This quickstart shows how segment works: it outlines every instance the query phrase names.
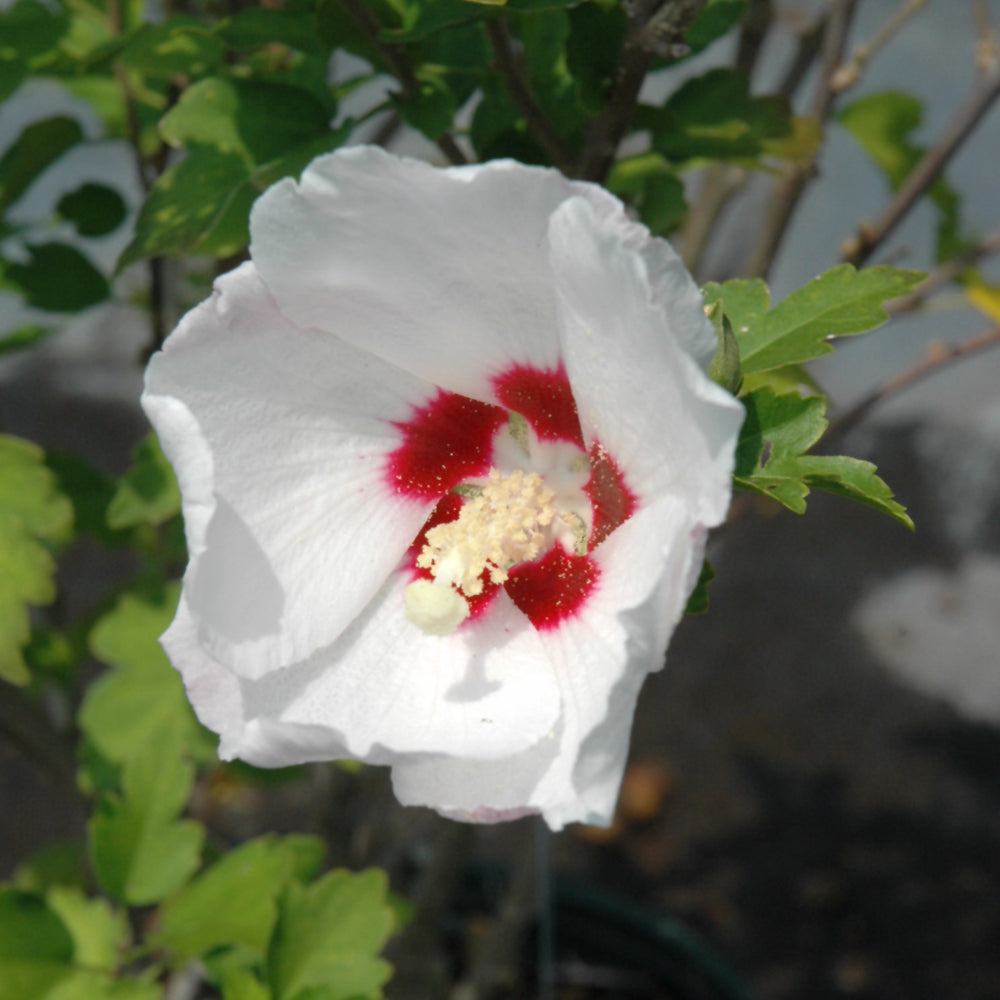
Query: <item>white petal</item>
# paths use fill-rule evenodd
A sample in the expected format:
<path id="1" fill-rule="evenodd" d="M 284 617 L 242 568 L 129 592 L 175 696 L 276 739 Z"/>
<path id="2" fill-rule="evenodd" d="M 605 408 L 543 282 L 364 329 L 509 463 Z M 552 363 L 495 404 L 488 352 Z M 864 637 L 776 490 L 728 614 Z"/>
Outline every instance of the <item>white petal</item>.
<path id="1" fill-rule="evenodd" d="M 660 246 L 656 294 L 672 284 L 683 286 L 678 301 L 655 302 L 654 292 L 645 258 L 625 246 L 631 232 L 612 217 L 600 219 L 586 200 L 574 197 L 555 211 L 550 228 L 551 264 L 558 295 L 565 362 L 588 444 L 596 438 L 626 475 L 627 483 L 645 503 L 666 492 L 687 498 L 700 522 L 710 526 L 720 522 L 728 508 L 735 441 L 744 416 L 741 404 L 706 377 L 700 363 L 687 352 L 687 345 L 698 342 L 697 328 L 710 327 L 692 282 L 675 269 L 665 270 L 668 251 Z"/>
<path id="2" fill-rule="evenodd" d="M 198 643 L 196 624 L 182 594 L 173 621 L 161 638 L 160 642 L 170 661 L 181 674 L 190 703 L 201 723 L 220 735 L 223 744 L 241 739 L 244 726 L 244 711 L 239 679 L 230 671 L 207 655 Z"/>
<path id="3" fill-rule="evenodd" d="M 403 421 L 435 391 L 431 386 L 327 334 L 298 329 L 282 317 L 250 264 L 219 280 L 213 297 L 188 314 L 148 367 L 143 403 L 180 480 L 191 560 L 184 583 L 185 597 L 207 653 L 246 677 L 259 676 L 330 644 L 371 600 L 413 540 L 431 505 L 394 494 L 386 476 L 386 456 L 401 444 L 401 433 L 390 421 Z"/>
<path id="4" fill-rule="evenodd" d="M 251 219 L 251 254 L 283 313 L 299 325 L 326 330 L 448 390 L 486 401 L 492 399 L 489 378 L 517 362 L 549 369 L 559 361 L 556 308 L 545 248 L 549 215 L 566 198 L 580 194 L 600 206 L 616 205 L 615 199 L 596 186 L 570 182 L 555 170 L 528 167 L 509 161 L 442 171 L 422 162 L 394 157 L 375 147 L 354 147 L 314 160 L 297 185 L 291 178 L 272 187 L 256 202 Z"/>
<path id="5" fill-rule="evenodd" d="M 705 534 L 693 530 L 681 503 L 669 498 L 631 518 L 594 553 L 601 566 L 600 582 L 581 614 L 540 635 L 560 688 L 563 712 L 558 727 L 537 744 L 504 760 L 485 762 L 440 758 L 398 762 L 393 769 L 394 788 L 401 803 L 428 805 L 456 818 L 491 820 L 525 808 L 540 812 L 555 830 L 571 822 L 610 823 L 625 762 L 636 696 L 647 673 L 661 666 L 667 640 L 684 607 L 692 578 L 692 568 L 701 564 Z"/>
<path id="6" fill-rule="evenodd" d="M 330 757 L 329 745 L 342 745 L 350 756 L 376 763 L 391 762 L 401 754 L 447 754 L 479 760 L 509 755 L 535 743 L 555 725 L 559 709 L 559 693 L 538 635 L 502 590 L 483 614 L 448 637 L 427 636 L 405 619 L 403 611 L 405 589 L 411 578 L 407 571 L 394 574 L 377 599 L 331 648 L 319 652 L 313 658 L 257 681 L 244 681 L 242 687 L 250 744 L 227 749 L 236 755 L 254 761 L 264 752 L 286 763 Z M 265 745 L 269 739 L 282 744 L 280 752 Z"/>

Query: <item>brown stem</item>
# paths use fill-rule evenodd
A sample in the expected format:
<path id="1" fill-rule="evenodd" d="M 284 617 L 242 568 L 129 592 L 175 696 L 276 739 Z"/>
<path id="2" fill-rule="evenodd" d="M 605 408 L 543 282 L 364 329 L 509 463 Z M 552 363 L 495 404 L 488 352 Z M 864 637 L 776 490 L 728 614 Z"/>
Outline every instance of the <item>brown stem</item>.
<path id="1" fill-rule="evenodd" d="M 921 361 L 889 379 L 831 424 L 824 438 L 825 443 L 834 437 L 842 436 L 864 419 L 873 408 L 884 400 L 932 374 L 943 366 L 1000 344 L 1000 325 L 952 346 L 936 343 L 932 344 Z"/>
<path id="2" fill-rule="evenodd" d="M 419 92 L 420 86 L 405 50 L 402 46 L 384 42 L 381 37 L 381 25 L 361 0 L 339 0 L 340 4 L 365 35 L 368 40 L 377 50 L 401 85 L 405 96 L 412 96 Z M 450 163 L 460 165 L 468 163 L 468 159 L 457 144 L 450 132 L 444 132 L 435 142 Z"/>
<path id="3" fill-rule="evenodd" d="M 773 22 L 773 11 L 772 0 L 751 0 L 748 12 L 744 19 L 739 35 L 735 64 L 736 68 L 745 73 L 748 78 L 752 76 L 762 49 Z"/>
<path id="4" fill-rule="evenodd" d="M 1000 228 L 994 233 L 962 254 L 940 266 L 930 273 L 924 281 L 910 294 L 886 304 L 885 309 L 892 314 L 906 312 L 918 308 L 933 293 L 956 278 L 963 270 L 974 265 L 983 258 L 1000 252 Z"/>
<path id="5" fill-rule="evenodd" d="M 943 134 L 916 165 L 883 214 L 874 224 L 861 226 L 856 236 L 844 249 L 841 259 L 860 267 L 892 233 L 942 171 L 1000 94 L 1000 60 L 980 79 Z"/>
<path id="6" fill-rule="evenodd" d="M 767 277 L 779 247 L 801 198 L 816 172 L 816 155 L 806 162 L 790 165 L 775 185 L 763 218 L 759 238 L 751 253 L 745 272 L 748 277 Z M 848 33 L 858 0 L 840 0 L 833 7 L 826 25 L 823 42 L 822 76 L 813 103 L 810 115 L 822 124 L 830 116 L 835 96 L 833 83 L 836 72 L 842 61 Z"/>
<path id="7" fill-rule="evenodd" d="M 613 163 L 619 145 L 629 129 L 637 104 L 640 90 L 657 53 L 670 55 L 682 42 L 684 33 L 706 4 L 707 0 L 633 0 L 625 6 L 629 19 L 621 55 L 609 97 L 603 108 L 588 124 L 585 130 L 584 149 L 574 175 L 582 179 L 603 183 Z"/>
<path id="8" fill-rule="evenodd" d="M 486 28 L 497 67 L 504 76 L 508 93 L 514 106 L 524 118 L 529 132 L 554 165 L 563 170 L 567 170 L 573 158 L 573 152 L 535 98 L 531 91 L 519 60 L 515 54 L 507 24 L 503 18 L 486 21 Z"/>

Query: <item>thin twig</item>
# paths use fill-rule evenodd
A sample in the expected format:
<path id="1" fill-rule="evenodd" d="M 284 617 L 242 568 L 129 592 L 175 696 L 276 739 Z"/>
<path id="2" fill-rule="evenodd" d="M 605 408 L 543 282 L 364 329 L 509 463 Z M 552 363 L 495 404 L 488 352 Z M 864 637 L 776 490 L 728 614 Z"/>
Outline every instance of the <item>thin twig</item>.
<path id="1" fill-rule="evenodd" d="M 602 109 L 588 124 L 585 130 L 584 148 L 574 176 L 603 184 L 613 163 L 619 145 L 629 129 L 638 101 L 639 92 L 657 54 L 669 57 L 682 49 L 684 33 L 709 0 L 631 0 L 625 7 L 628 17 L 628 28 L 610 94 Z"/>
<path id="2" fill-rule="evenodd" d="M 864 419 L 873 408 L 888 398 L 932 374 L 942 367 L 1000 344 L 1000 325 L 983 333 L 950 346 L 936 342 L 931 345 L 925 356 L 920 362 L 890 378 L 831 424 L 824 438 L 824 442 L 842 436 Z"/>
<path id="3" fill-rule="evenodd" d="M 554 165 L 563 170 L 568 170 L 573 159 L 573 152 L 544 110 L 535 99 L 514 49 L 506 21 L 502 17 L 486 21 L 486 29 L 497 67 L 504 77 L 508 94 L 515 107 L 524 118 L 529 132 Z"/>
<path id="4" fill-rule="evenodd" d="M 340 4 L 365 35 L 368 40 L 378 51 L 402 87 L 405 96 L 412 96 L 419 93 L 420 86 L 403 46 L 387 43 L 381 39 L 381 25 L 361 0 L 339 0 Z M 435 142 L 449 162 L 455 165 L 467 164 L 468 160 L 451 133 L 446 131 Z"/>
<path id="5" fill-rule="evenodd" d="M 702 258 L 709 239 L 715 231 L 715 224 L 725 207 L 745 184 L 748 176 L 747 170 L 737 164 L 719 163 L 705 170 L 695 203 L 687 214 L 680 242 L 681 255 L 687 269 L 697 276 L 700 269 Z"/>
<path id="6" fill-rule="evenodd" d="M 826 36 L 828 18 L 825 14 L 799 35 L 796 51 L 776 92 L 791 101 L 795 96 L 821 50 L 823 41 Z"/>
<path id="7" fill-rule="evenodd" d="M 815 176 L 817 152 L 805 162 L 789 165 L 775 186 L 763 218 L 759 237 L 751 253 L 745 272 L 748 277 L 767 277 L 778 249 L 797 206 L 811 179 Z M 841 63 L 848 33 L 858 0 L 839 0 L 833 7 L 827 22 L 822 45 L 823 61 L 822 74 L 810 114 L 817 122 L 824 123 L 830 115 L 835 97 L 833 82 L 837 69 Z"/>
<path id="8" fill-rule="evenodd" d="M 538 854 L 533 843 L 534 826 L 538 819 L 522 823 L 517 833 L 521 841 L 517 855 L 517 866 L 491 928 L 480 945 L 476 960 L 465 980 L 457 985 L 451 994 L 451 1000 L 496 1000 L 517 995 L 516 991 L 520 978 L 519 960 L 527 929 L 538 917 Z"/>
<path id="9" fill-rule="evenodd" d="M 907 20 L 925 6 L 926 0 L 905 0 L 898 9 L 870 41 L 856 47 L 849 61 L 838 67 L 832 82 L 833 92 L 841 93 L 857 84 L 860 80 L 866 65 L 875 54 L 890 41 L 893 36 L 904 26 Z"/>
<path id="10" fill-rule="evenodd" d="M 927 277 L 911 294 L 888 303 L 884 307 L 889 313 L 894 314 L 911 311 L 919 307 L 936 291 L 956 278 L 966 269 L 974 265 L 980 260 L 1000 252 L 1000 227 L 989 236 L 963 253 L 943 264 L 930 273 Z"/>
<path id="11" fill-rule="evenodd" d="M 760 54 L 773 22 L 773 11 L 772 0 L 751 0 L 748 12 L 745 17 L 739 33 L 735 63 L 736 68 L 745 73 L 749 79 L 752 76 Z"/>
<path id="12" fill-rule="evenodd" d="M 860 267 L 891 234 L 939 175 L 1000 94 L 1000 59 L 986 75 L 980 79 L 941 137 L 927 152 L 910 173 L 883 214 L 874 224 L 860 226 L 856 237 L 848 241 L 842 252 L 842 259 Z"/>

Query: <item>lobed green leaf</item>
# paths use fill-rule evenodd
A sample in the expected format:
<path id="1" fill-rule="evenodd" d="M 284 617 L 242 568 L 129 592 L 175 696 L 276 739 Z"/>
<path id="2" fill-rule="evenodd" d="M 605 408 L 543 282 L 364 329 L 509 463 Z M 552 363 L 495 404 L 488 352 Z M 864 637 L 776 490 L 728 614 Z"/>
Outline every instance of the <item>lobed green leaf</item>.
<path id="1" fill-rule="evenodd" d="M 0 678 L 12 683 L 23 684 L 30 678 L 20 649 L 28 640 L 30 634 L 27 605 L 49 603 L 56 594 L 53 578 L 55 566 L 48 546 L 68 539 L 72 528 L 72 507 L 56 487 L 55 478 L 45 464 L 42 450 L 28 441 L 0 434 Z"/>
<path id="2" fill-rule="evenodd" d="M 742 488 L 772 498 L 797 513 L 804 513 L 809 490 L 817 488 L 867 504 L 912 529 L 913 524 L 902 505 L 895 501 L 891 490 L 878 476 L 872 463 L 844 456 L 816 456 L 805 453 L 818 442 L 826 427 L 825 400 L 820 396 L 803 397 L 796 393 L 776 394 L 766 386 L 741 396 L 747 413 L 738 444 L 734 482 Z"/>
<path id="3" fill-rule="evenodd" d="M 295 876 L 301 838 L 280 838 L 269 836 L 247 842 L 226 854 L 212 866 L 164 902 L 160 910 L 159 924 L 149 942 L 169 949 L 178 965 L 225 945 L 237 945 L 246 948 L 259 959 L 263 959 L 277 918 L 279 897 L 283 889 Z"/>
<path id="4" fill-rule="evenodd" d="M 330 1000 L 346 1000 L 359 996 L 378 996 L 391 971 L 389 964 L 376 956 L 394 927 L 393 911 L 387 902 L 386 874 L 373 869 L 358 874 L 336 869 L 308 888 L 291 883 L 282 897 L 278 921 L 268 955 L 269 981 L 275 1000 L 294 1000 L 311 987 L 328 990 Z"/>
<path id="5" fill-rule="evenodd" d="M 124 764 L 148 747 L 176 739 L 182 751 L 199 760 L 214 760 L 215 740 L 197 721 L 189 705 L 180 676 L 171 666 L 157 641 L 173 618 L 180 589 L 172 584 L 159 595 L 125 593 L 110 611 L 99 619 L 90 633 L 89 647 L 95 657 L 115 668 L 102 676 L 88 688 L 78 718 L 79 725 L 102 756 L 112 763 Z"/>
<path id="6" fill-rule="evenodd" d="M 773 309 L 769 309 L 770 300 L 766 285 L 758 279 L 729 281 L 722 285 L 711 283 L 704 288 L 707 305 L 721 301 L 739 340 L 743 372 L 749 374 L 797 364 L 831 353 L 830 338 L 864 333 L 879 326 L 889 318 L 882 304 L 911 292 L 925 277 L 924 273 L 883 266 L 857 271 L 851 264 L 842 264 L 830 270 L 787 297 Z"/>
<path id="7" fill-rule="evenodd" d="M 123 795 L 109 793 L 102 796 L 88 825 L 90 853 L 95 874 L 103 890 L 113 898 L 134 905 L 147 905 L 161 900 L 179 888 L 198 868 L 205 831 L 198 822 L 176 818 L 186 803 L 193 784 L 193 766 L 180 756 L 180 740 L 167 738 L 158 743 L 146 742 L 123 764 Z"/>

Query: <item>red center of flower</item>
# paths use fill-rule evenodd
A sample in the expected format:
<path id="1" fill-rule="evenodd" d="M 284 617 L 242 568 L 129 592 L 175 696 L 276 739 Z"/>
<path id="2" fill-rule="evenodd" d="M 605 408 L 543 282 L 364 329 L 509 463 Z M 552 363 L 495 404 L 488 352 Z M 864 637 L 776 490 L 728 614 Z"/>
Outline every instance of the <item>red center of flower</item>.
<path id="1" fill-rule="evenodd" d="M 454 608 L 438 610 L 438 598 L 459 604 L 458 616 L 438 634 L 448 634 L 464 616 L 476 617 L 487 609 L 501 586 L 537 629 L 550 629 L 578 613 L 599 584 L 600 568 L 591 552 L 635 511 L 637 502 L 615 462 L 596 441 L 584 455 L 584 441 L 568 377 L 562 367 L 546 370 L 516 364 L 492 381 L 500 407 L 442 391 L 398 425 L 404 441 L 389 457 L 385 474 L 393 491 L 417 500 L 440 499 L 411 548 L 408 557 L 419 593 L 410 594 L 416 603 L 434 602 L 434 615 L 450 616 Z M 510 413 L 523 416 L 534 440 L 509 475 L 498 472 L 497 444 L 509 431 L 524 447 Z M 471 586 L 467 562 L 463 583 L 453 570 L 456 561 L 474 548 L 480 553 L 483 568 Z M 536 453 L 552 448 L 567 468 L 550 470 Z M 542 552 L 521 537 L 535 541 L 543 535 L 550 540 Z M 498 521 L 510 532 L 496 544 Z M 560 484 L 568 478 L 578 484 L 560 494 Z M 503 560 L 511 551 L 524 554 Z"/>

